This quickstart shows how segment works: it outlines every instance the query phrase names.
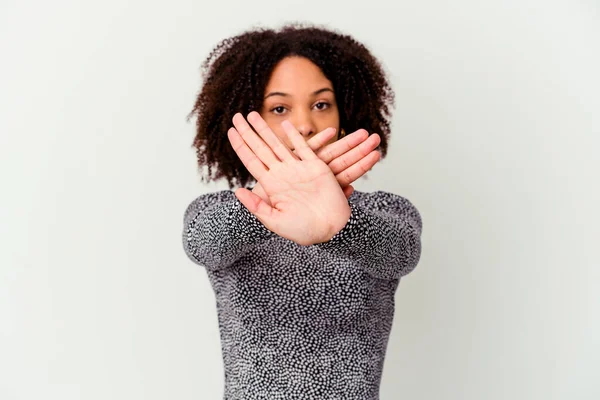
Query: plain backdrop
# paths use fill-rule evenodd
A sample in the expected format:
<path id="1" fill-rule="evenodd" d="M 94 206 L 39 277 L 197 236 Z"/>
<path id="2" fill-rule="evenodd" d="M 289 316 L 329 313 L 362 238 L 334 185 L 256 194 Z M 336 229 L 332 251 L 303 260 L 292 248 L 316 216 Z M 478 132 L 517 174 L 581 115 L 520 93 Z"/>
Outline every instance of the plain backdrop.
<path id="1" fill-rule="evenodd" d="M 253 27 L 277 27 L 293 21 L 321 24 L 355 36 L 381 60 L 397 95 L 389 154 L 354 186 L 361 191 L 385 190 L 403 195 L 415 204 L 423 216 L 422 256 L 418 267 L 399 284 L 395 317 L 381 384 L 381 400 L 410 399 L 600 399 L 600 306 L 599 217 L 600 7 L 598 1 L 347 1 L 87 1 L 64 0 L 20 2 L 0 1 L 0 400 L 219 399 L 223 392 L 223 369 L 214 295 L 204 269 L 185 257 L 181 239 L 184 209 L 199 194 L 227 188 L 225 183 L 202 185 L 191 145 L 196 120 L 186 121 L 201 83 L 199 65 L 218 41 Z"/>

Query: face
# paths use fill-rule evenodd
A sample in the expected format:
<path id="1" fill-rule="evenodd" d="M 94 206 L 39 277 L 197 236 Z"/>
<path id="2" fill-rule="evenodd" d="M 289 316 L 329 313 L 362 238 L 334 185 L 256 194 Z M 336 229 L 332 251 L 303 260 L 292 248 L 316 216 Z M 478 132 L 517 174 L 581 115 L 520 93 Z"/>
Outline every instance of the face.
<path id="1" fill-rule="evenodd" d="M 339 133 L 339 114 L 332 83 L 327 79 L 318 66 L 306 58 L 298 57 L 287 57 L 279 62 L 274 69 L 265 90 L 264 102 L 260 114 L 275 134 L 279 137 L 293 150 L 291 143 L 280 123 L 288 119 L 303 136 L 306 141 L 328 127 L 334 127 Z M 334 142 L 337 138 L 336 133 L 326 144 Z"/>

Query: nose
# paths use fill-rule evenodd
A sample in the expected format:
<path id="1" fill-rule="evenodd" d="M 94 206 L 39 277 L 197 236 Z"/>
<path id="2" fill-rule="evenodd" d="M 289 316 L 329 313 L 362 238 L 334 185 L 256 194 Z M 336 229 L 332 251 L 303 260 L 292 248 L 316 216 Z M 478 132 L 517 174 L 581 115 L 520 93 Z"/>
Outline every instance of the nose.
<path id="1" fill-rule="evenodd" d="M 304 138 L 306 139 L 315 133 L 316 129 L 315 125 L 309 113 L 305 112 L 301 112 L 294 116 L 291 121 L 292 123 Z"/>

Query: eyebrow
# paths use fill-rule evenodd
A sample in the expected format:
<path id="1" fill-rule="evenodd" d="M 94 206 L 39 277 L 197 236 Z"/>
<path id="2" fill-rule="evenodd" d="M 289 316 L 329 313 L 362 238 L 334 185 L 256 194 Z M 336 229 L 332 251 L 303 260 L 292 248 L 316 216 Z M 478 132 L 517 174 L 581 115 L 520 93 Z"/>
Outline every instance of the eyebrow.
<path id="1" fill-rule="evenodd" d="M 291 95 L 288 94 L 283 92 L 271 92 L 265 96 L 264 99 L 265 99 L 272 96 L 282 96 L 286 97 Z M 313 95 L 317 95 L 326 91 L 329 91 L 333 93 L 333 90 L 329 88 L 325 87 L 313 92 Z"/>

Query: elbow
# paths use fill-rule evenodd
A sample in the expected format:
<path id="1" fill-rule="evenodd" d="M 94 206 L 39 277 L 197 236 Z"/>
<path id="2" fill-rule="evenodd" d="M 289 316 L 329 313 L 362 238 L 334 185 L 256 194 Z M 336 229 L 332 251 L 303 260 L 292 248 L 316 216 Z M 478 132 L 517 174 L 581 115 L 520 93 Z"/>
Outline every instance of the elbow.
<path id="1" fill-rule="evenodd" d="M 191 232 L 184 232 L 182 244 L 183 244 L 183 249 L 187 257 L 196 264 L 204 267 L 208 270 L 213 271 L 219 269 L 223 264 L 223 258 L 221 252 L 216 249 L 209 249 L 201 244 L 198 240 L 191 235 Z"/>
<path id="2" fill-rule="evenodd" d="M 420 261 L 422 246 L 420 237 L 418 233 L 416 232 L 408 236 L 402 252 L 398 255 L 396 264 L 398 268 L 395 272 L 396 277 L 400 278 L 408 274 L 414 270 Z"/>
<path id="3" fill-rule="evenodd" d="M 415 269 L 419 262 L 421 254 L 421 241 L 419 233 L 415 229 L 411 229 L 407 234 L 397 236 L 397 240 L 390 247 L 394 250 L 387 252 L 387 257 L 382 257 L 378 260 L 370 260 L 374 264 L 369 269 L 375 277 L 382 279 L 398 279 L 410 273 Z M 376 268 L 378 264 L 381 268 Z"/>

